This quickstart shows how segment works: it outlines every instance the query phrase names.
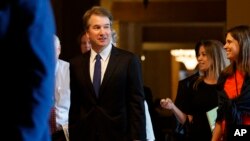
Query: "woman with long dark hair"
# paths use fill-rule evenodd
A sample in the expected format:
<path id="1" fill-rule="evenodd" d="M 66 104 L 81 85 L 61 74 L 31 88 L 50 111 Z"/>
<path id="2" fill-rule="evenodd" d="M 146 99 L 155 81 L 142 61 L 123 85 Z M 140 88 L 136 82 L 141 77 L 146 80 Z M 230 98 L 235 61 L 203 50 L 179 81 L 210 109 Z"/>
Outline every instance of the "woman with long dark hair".
<path id="1" fill-rule="evenodd" d="M 240 125 L 250 125 L 250 27 L 245 25 L 241 25 L 232 28 L 227 31 L 226 36 L 226 42 L 224 46 L 227 56 L 231 63 L 222 73 L 219 78 L 218 84 L 219 104 L 219 108 L 217 113 L 217 117 L 216 124 L 213 134 L 213 141 L 221 140 L 227 140 L 230 133 L 231 128 Z"/>

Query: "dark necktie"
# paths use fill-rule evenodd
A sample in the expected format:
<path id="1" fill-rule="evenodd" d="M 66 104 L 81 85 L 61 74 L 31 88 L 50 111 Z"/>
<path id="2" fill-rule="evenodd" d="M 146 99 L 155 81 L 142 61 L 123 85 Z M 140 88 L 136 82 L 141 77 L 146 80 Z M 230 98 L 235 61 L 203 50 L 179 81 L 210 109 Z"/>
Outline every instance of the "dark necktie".
<path id="1" fill-rule="evenodd" d="M 101 83 L 101 63 L 100 61 L 101 57 L 98 53 L 95 58 L 96 60 L 94 70 L 93 83 L 96 95 L 98 98 L 100 85 Z"/>

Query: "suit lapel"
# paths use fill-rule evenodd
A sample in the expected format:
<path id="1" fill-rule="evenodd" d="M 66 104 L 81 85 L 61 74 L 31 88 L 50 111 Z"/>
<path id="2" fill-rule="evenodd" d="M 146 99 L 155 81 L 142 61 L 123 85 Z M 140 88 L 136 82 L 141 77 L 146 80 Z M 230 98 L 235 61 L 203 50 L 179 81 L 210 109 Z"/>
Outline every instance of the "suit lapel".
<path id="1" fill-rule="evenodd" d="M 100 93 L 99 96 L 103 95 L 102 94 L 103 87 L 104 89 L 105 87 L 105 86 L 109 80 L 115 69 L 118 65 L 118 62 L 120 62 L 119 60 L 120 58 L 118 54 L 119 54 L 119 52 L 113 45 L 111 52 L 107 68 L 106 69 L 103 79 L 100 89 Z"/>
<path id="2" fill-rule="evenodd" d="M 84 81 L 80 84 L 87 84 L 87 88 L 89 88 L 91 92 L 91 95 L 96 98 L 96 94 L 95 94 L 93 85 L 91 79 L 89 69 L 90 55 L 90 51 L 84 54 L 83 55 L 81 59 L 83 61 L 79 62 L 82 64 L 79 64 L 79 67 L 82 69 L 78 70 L 82 72 L 78 72 L 84 76 L 80 76 L 81 78 L 85 78 L 81 80 Z"/>

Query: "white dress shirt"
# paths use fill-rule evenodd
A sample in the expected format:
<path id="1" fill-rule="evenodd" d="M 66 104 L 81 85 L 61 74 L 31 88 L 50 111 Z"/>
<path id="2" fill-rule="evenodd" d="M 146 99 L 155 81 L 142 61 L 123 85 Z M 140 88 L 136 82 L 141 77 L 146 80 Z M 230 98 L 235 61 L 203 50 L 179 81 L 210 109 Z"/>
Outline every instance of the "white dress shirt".
<path id="1" fill-rule="evenodd" d="M 55 89 L 55 100 L 56 116 L 56 120 L 57 130 L 62 130 L 62 126 L 64 126 L 68 124 L 68 116 L 70 104 L 70 80 L 69 67 L 69 63 L 65 61 L 58 59 L 56 69 Z"/>
<path id="2" fill-rule="evenodd" d="M 145 108 L 146 122 L 146 137 L 147 141 L 154 141 L 155 139 L 155 137 L 152 124 L 151 117 L 149 113 L 148 106 L 147 102 L 145 100 L 144 102 Z"/>
<path id="3" fill-rule="evenodd" d="M 99 53 L 101 57 L 101 82 L 102 82 L 104 76 L 109 60 L 111 52 L 112 46 L 111 42 L 107 47 L 102 50 L 103 51 Z M 95 58 L 97 54 L 91 47 L 90 63 L 90 74 L 92 82 L 93 82 L 93 78 L 94 72 L 95 60 L 96 62 Z"/>
<path id="4" fill-rule="evenodd" d="M 112 46 L 112 44 L 109 44 L 103 51 L 99 53 L 101 57 L 101 83 L 103 79 L 103 77 L 104 75 L 108 64 L 111 52 Z M 146 101 L 144 101 L 145 108 L 146 124 L 146 135 L 147 141 L 154 141 L 155 139 L 154 133 L 153 129 L 150 115 L 148 109 L 148 105 Z M 90 64 L 90 74 L 92 82 L 93 82 L 94 67 L 95 63 L 95 58 L 97 54 L 93 49 L 91 49 Z"/>

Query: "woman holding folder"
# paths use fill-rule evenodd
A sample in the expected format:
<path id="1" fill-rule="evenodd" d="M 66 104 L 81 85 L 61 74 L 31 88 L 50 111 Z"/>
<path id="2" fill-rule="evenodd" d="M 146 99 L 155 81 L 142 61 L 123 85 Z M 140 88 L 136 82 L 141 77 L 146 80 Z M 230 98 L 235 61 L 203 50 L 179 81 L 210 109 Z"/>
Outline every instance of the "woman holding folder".
<path id="1" fill-rule="evenodd" d="M 216 40 L 203 40 L 198 42 L 195 48 L 196 52 L 196 56 L 198 61 L 198 64 L 200 75 L 190 81 L 189 87 L 183 90 L 183 95 L 186 95 L 183 101 L 183 105 L 178 107 L 173 103 L 171 99 L 167 98 L 166 99 L 162 99 L 160 103 L 163 108 L 171 110 L 174 114 L 181 126 L 181 127 L 185 129 L 185 136 L 186 140 L 191 141 L 201 140 L 204 141 L 211 141 L 212 134 L 208 119 L 206 113 L 218 105 L 218 97 L 216 92 L 217 80 L 221 71 L 226 67 L 225 55 L 223 53 L 223 44 Z M 181 87 L 180 85 L 177 87 Z"/>

